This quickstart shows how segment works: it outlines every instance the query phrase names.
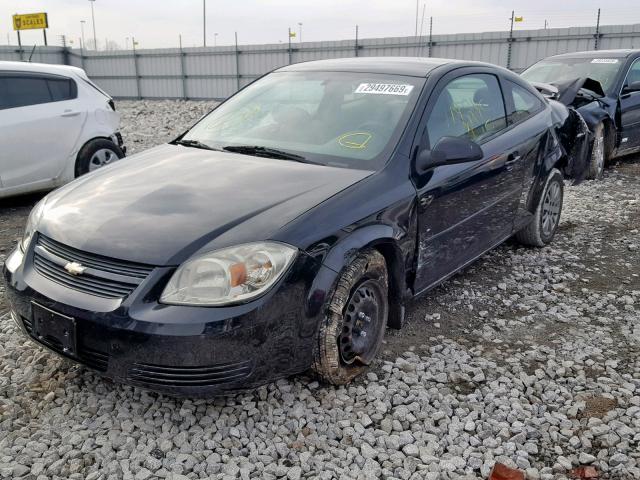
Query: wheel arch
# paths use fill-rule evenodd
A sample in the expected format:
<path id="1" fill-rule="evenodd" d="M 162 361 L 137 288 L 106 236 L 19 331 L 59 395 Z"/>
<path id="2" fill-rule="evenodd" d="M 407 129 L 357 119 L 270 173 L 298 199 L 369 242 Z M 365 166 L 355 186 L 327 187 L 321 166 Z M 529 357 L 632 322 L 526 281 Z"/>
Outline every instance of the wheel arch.
<path id="1" fill-rule="evenodd" d="M 350 235 L 342 239 L 329 250 L 324 258 L 323 265 L 334 273 L 330 286 L 325 287 L 325 291 L 333 291 L 344 270 L 357 256 L 362 250 L 373 249 L 379 252 L 385 259 L 389 281 L 388 299 L 389 303 L 389 316 L 387 324 L 390 328 L 401 329 L 404 318 L 404 299 L 407 286 L 406 256 L 394 228 L 388 225 L 370 225 L 353 231 Z"/>
<path id="2" fill-rule="evenodd" d="M 80 175 L 78 174 L 79 170 L 79 165 L 80 157 L 84 149 L 92 142 L 99 140 L 104 140 L 108 141 L 112 143 L 119 148 L 121 147 L 118 144 L 114 142 L 112 138 L 108 136 L 98 135 L 99 136 L 94 136 L 84 142 L 80 147 L 77 152 L 75 156 L 75 160 L 73 166 L 74 178 L 78 178 Z"/>

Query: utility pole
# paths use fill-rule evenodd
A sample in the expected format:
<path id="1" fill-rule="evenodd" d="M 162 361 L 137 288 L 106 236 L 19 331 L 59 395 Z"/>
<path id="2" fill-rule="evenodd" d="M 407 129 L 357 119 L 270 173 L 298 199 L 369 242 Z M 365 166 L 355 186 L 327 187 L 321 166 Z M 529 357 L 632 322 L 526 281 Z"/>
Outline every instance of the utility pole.
<path id="1" fill-rule="evenodd" d="M 510 20 L 510 29 L 508 42 L 507 63 L 507 69 L 510 69 L 511 63 L 512 50 L 513 34 L 513 29 L 515 16 L 515 12 L 513 10 L 512 13 Z"/>
<path id="2" fill-rule="evenodd" d="M 358 51 L 359 47 L 358 42 L 358 25 L 356 25 L 355 28 L 355 57 L 358 57 L 359 55 Z"/>
<path id="3" fill-rule="evenodd" d="M 600 8 L 598 8 L 597 17 L 597 21 L 595 35 L 595 50 L 598 50 L 599 46 L 599 36 L 600 16 L 601 12 Z"/>
<path id="4" fill-rule="evenodd" d="M 80 23 L 81 27 L 82 45 L 84 49 L 86 45 L 85 39 L 84 28 L 85 20 L 81 20 Z"/>
<path id="5" fill-rule="evenodd" d="M 289 64 L 293 63 L 292 62 L 292 58 L 291 39 L 291 28 L 289 28 L 288 31 L 288 48 Z"/>
<path id="6" fill-rule="evenodd" d="M 206 0 L 203 0 L 203 46 L 206 47 Z"/>
<path id="7" fill-rule="evenodd" d="M 139 71 L 138 60 L 138 56 L 136 52 L 136 44 L 135 37 L 132 36 L 133 59 L 134 61 L 134 68 L 136 83 L 137 98 L 142 100 L 141 89 L 141 85 Z"/>
<path id="8" fill-rule="evenodd" d="M 418 48 L 418 57 L 422 56 L 423 42 L 423 36 L 424 16 L 426 8 L 426 4 L 427 3 L 423 4 L 422 14 L 420 22 L 420 27 L 418 43 L 419 47 Z"/>
<path id="9" fill-rule="evenodd" d="M 416 4 L 415 23 L 415 32 L 414 36 L 418 37 L 418 26 L 419 8 L 419 1 L 421 0 L 416 0 Z"/>
<path id="10" fill-rule="evenodd" d="M 304 25 L 300 22 L 298 23 L 299 27 L 299 43 L 303 42 L 302 41 L 302 25 Z"/>
<path id="11" fill-rule="evenodd" d="M 95 0 L 89 0 L 91 4 L 92 20 L 93 28 L 94 46 L 94 50 L 98 50 L 97 44 L 97 40 L 95 24 L 94 5 Z"/>
<path id="12" fill-rule="evenodd" d="M 217 45 L 217 39 L 218 33 L 214 33 L 214 47 L 218 46 Z"/>

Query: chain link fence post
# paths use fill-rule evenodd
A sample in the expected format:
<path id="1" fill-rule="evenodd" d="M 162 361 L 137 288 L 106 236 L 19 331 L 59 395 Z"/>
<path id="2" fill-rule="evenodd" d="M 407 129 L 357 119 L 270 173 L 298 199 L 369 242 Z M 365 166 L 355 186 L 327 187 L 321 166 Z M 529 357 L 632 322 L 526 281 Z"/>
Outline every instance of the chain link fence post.
<path id="1" fill-rule="evenodd" d="M 594 50 L 598 51 L 599 47 L 599 34 L 600 18 L 601 10 L 602 9 L 598 8 L 597 15 L 597 21 L 595 35 L 595 43 Z"/>
<path id="2" fill-rule="evenodd" d="M 238 36 L 236 31 L 235 33 L 235 55 L 236 77 L 236 91 L 240 91 L 240 77 L 241 79 L 240 70 L 240 65 L 239 58 L 240 52 L 238 46 Z"/>
<path id="3" fill-rule="evenodd" d="M 181 35 L 179 35 L 179 50 L 181 70 L 182 87 L 183 99 L 188 100 L 187 89 L 187 85 L 186 64 L 185 66 L 186 60 L 186 54 L 183 50 L 182 39 Z"/>

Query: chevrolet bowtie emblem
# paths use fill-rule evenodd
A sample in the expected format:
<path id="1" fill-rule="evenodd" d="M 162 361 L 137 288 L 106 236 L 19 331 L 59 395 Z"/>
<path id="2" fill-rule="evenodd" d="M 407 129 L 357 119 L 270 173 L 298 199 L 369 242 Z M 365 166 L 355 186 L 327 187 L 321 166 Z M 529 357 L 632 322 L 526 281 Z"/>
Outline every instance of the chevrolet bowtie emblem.
<path id="1" fill-rule="evenodd" d="M 72 275 L 81 275 L 86 269 L 86 267 L 85 267 L 79 263 L 75 262 L 68 262 L 64 267 L 66 271 Z"/>

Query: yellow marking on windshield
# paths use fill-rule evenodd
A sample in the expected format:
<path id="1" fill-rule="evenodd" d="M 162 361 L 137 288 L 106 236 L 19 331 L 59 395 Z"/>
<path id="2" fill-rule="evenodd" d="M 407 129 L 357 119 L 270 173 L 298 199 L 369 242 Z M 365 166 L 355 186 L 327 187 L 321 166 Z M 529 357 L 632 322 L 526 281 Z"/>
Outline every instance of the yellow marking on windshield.
<path id="1" fill-rule="evenodd" d="M 343 135 L 338 138 L 338 143 L 342 146 L 346 148 L 357 149 L 365 149 L 372 136 L 370 133 L 364 132 L 356 132 L 352 133 L 347 133 Z"/>

